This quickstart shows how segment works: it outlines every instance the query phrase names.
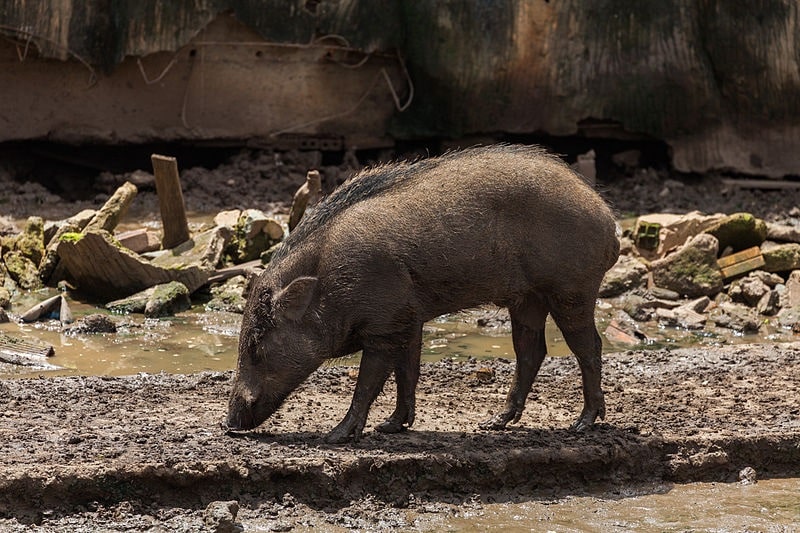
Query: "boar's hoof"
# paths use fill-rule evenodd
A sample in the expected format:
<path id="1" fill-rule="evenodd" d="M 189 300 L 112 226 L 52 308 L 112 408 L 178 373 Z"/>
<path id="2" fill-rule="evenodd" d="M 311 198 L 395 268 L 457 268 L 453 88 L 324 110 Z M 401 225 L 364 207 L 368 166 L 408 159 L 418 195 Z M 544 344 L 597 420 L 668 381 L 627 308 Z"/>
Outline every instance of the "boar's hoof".
<path id="1" fill-rule="evenodd" d="M 593 427 L 597 418 L 604 419 L 605 415 L 605 410 L 604 407 L 598 409 L 584 408 L 579 418 L 571 425 L 570 429 L 574 431 L 581 432 L 585 431 Z"/>
<path id="2" fill-rule="evenodd" d="M 503 412 L 489 419 L 479 423 L 479 428 L 486 430 L 504 430 L 509 422 L 513 419 L 516 423 L 520 418 L 513 412 Z"/>
<path id="3" fill-rule="evenodd" d="M 376 430 L 383 433 L 398 433 L 406 430 L 407 428 L 404 424 L 396 420 L 389 418 L 382 423 L 376 427 Z"/>
<path id="4" fill-rule="evenodd" d="M 339 423 L 336 427 L 327 434 L 324 440 L 329 444 L 342 444 L 348 442 L 352 436 L 354 442 L 357 442 L 361 437 L 364 424 L 355 420 L 355 418 L 348 414 L 343 421 Z"/>

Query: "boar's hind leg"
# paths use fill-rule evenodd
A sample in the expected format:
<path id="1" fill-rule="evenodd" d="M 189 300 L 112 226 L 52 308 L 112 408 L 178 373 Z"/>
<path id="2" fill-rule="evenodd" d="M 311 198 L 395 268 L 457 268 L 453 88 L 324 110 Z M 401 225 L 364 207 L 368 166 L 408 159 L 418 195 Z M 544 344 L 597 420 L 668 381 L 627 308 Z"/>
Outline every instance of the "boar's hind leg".
<path id="1" fill-rule="evenodd" d="M 579 417 L 571 427 L 575 430 L 580 431 L 586 430 L 593 425 L 597 417 L 604 418 L 605 414 L 605 405 L 603 392 L 601 388 L 602 342 L 595 325 L 594 318 L 595 299 L 593 298 L 588 302 L 577 305 L 572 305 L 567 308 L 553 308 L 553 317 L 571 351 L 576 355 L 581 371 L 584 400 L 584 407 Z"/>
<path id="2" fill-rule="evenodd" d="M 423 323 L 414 326 L 404 350 L 398 354 L 395 363 L 395 377 L 397 388 L 396 408 L 393 414 L 376 428 L 379 432 L 390 433 L 396 433 L 412 426 L 415 418 L 415 393 L 420 371 L 420 360 Z"/>
<path id="3" fill-rule="evenodd" d="M 529 295 L 520 304 L 509 307 L 512 326 L 512 338 L 516 359 L 516 369 L 504 410 L 495 416 L 479 424 L 482 429 L 504 429 L 509 422 L 517 423 L 523 412 L 526 400 L 541 365 L 546 355 L 546 346 L 544 328 L 548 311 L 541 299 L 534 295 Z"/>
<path id="4" fill-rule="evenodd" d="M 357 441 L 360 437 L 366 422 L 369 408 L 381 390 L 393 367 L 394 359 L 386 355 L 385 351 L 371 349 L 365 346 L 362 354 L 358 377 L 353 398 L 349 409 L 343 420 L 325 437 L 327 443 L 342 443 L 348 441 L 351 436 Z"/>

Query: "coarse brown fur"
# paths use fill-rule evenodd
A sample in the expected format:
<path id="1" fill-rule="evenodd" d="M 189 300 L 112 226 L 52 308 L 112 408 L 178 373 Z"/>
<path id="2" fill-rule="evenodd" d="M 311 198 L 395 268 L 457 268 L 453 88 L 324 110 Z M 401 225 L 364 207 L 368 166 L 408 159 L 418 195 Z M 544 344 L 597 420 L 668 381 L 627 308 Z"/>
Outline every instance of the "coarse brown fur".
<path id="1" fill-rule="evenodd" d="M 393 370 L 398 383 L 397 411 L 378 428 L 391 433 L 414 423 L 414 389 L 418 378 L 422 323 L 442 314 L 491 302 L 510 308 L 518 370 L 504 411 L 486 423 L 484 427 L 501 428 L 521 415 L 526 398 L 544 355 L 544 319 L 551 313 L 581 365 L 586 405 L 575 426 L 582 430 L 605 412 L 600 382 L 600 340 L 594 325 L 594 306 L 602 276 L 616 261 L 619 250 L 614 217 L 602 199 L 560 160 L 537 147 L 498 145 L 456 152 L 412 163 L 385 165 L 361 172 L 320 203 L 310 218 L 304 219 L 275 255 L 251 292 L 242 326 L 238 372 L 229 407 L 228 426 L 247 429 L 259 424 L 278 408 L 283 399 L 325 359 L 364 350 L 353 402 L 344 420 L 328 436 L 337 443 L 360 435 L 371 403 Z"/>

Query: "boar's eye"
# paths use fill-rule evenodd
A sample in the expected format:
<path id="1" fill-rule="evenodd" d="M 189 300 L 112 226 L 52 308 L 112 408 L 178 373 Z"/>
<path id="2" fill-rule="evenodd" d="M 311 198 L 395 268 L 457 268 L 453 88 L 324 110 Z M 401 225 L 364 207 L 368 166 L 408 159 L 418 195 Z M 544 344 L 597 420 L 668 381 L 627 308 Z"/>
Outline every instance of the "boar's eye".
<path id="1" fill-rule="evenodd" d="M 267 286 L 257 286 L 249 296 L 243 318 L 240 339 L 240 353 L 248 355 L 255 360 L 259 359 L 259 348 L 264 341 L 266 336 L 275 326 L 275 322 L 272 301 L 272 289 Z"/>

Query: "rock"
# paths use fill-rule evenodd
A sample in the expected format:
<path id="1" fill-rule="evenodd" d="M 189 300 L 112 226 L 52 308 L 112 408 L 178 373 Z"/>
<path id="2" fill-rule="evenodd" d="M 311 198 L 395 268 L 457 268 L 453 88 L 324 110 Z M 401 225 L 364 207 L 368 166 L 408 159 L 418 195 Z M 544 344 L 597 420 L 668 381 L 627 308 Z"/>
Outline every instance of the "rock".
<path id="1" fill-rule="evenodd" d="M 780 310 L 780 291 L 773 289 L 763 295 L 756 305 L 756 309 L 759 314 L 767 316 L 773 316 Z"/>
<path id="2" fill-rule="evenodd" d="M 44 222 L 42 218 L 37 216 L 28 217 L 23 232 L 15 236 L 7 238 L 3 240 L 3 251 L 4 255 L 10 252 L 16 251 L 36 265 L 40 263 L 44 254 Z"/>
<path id="3" fill-rule="evenodd" d="M 704 231 L 717 238 L 719 249 L 724 249 L 730 246 L 734 252 L 761 245 L 766 239 L 767 235 L 767 227 L 765 222 L 748 213 L 736 213 L 724 217 L 709 228 Z"/>
<path id="4" fill-rule="evenodd" d="M 67 335 L 85 334 L 116 333 L 117 329 L 116 323 L 112 319 L 106 315 L 98 313 L 94 313 L 86 316 L 80 319 L 70 326 L 61 331 Z"/>
<path id="5" fill-rule="evenodd" d="M 650 259 L 661 258 L 676 248 L 684 244 L 687 240 L 709 228 L 725 216 L 720 214 L 708 215 L 695 211 L 684 215 L 666 214 L 655 214 L 645 215 L 638 218 L 633 234 L 634 241 L 645 256 Z M 678 185 L 683 186 L 680 182 L 674 182 Z"/>
<path id="6" fill-rule="evenodd" d="M 718 240 L 710 234 L 701 234 L 694 237 L 678 250 L 664 258 L 651 263 L 651 270 L 654 283 L 660 287 L 675 291 L 683 296 L 692 297 L 715 294 L 723 288 L 723 279 L 717 264 Z"/>
<path id="7" fill-rule="evenodd" d="M 223 284 L 212 287 L 211 290 L 212 297 L 205 307 L 208 311 L 223 311 L 243 314 L 246 301 L 244 293 L 247 283 L 247 278 L 240 275 L 229 279 Z"/>
<path id="8" fill-rule="evenodd" d="M 97 211 L 92 209 L 85 209 L 67 219 L 53 222 L 47 222 L 45 225 L 44 238 L 44 242 L 47 247 L 56 238 L 62 228 L 67 225 L 77 227 L 77 230 L 68 230 L 72 232 L 77 231 L 82 231 L 89 222 L 96 215 Z"/>
<path id="9" fill-rule="evenodd" d="M 696 312 L 689 307 L 682 306 L 674 309 L 657 309 L 655 315 L 661 325 L 672 327 L 678 327 L 689 330 L 703 329 L 706 322 L 706 316 Z"/>
<path id="10" fill-rule="evenodd" d="M 239 509 L 239 504 L 235 501 L 230 501 L 224 502 L 220 501 L 216 501 L 209 504 L 203 512 L 203 521 L 208 531 L 216 533 L 233 533 L 243 531 L 243 527 L 236 523 L 236 519 Z"/>
<path id="11" fill-rule="evenodd" d="M 656 286 L 652 286 L 654 287 L 649 288 L 647 292 L 654 298 L 662 300 L 676 301 L 680 298 L 680 294 L 675 291 Z"/>
<path id="12" fill-rule="evenodd" d="M 784 279 L 780 275 L 773 273 L 766 272 L 762 270 L 758 270 L 750 273 L 749 276 L 757 278 L 767 285 L 768 287 L 773 288 L 780 284 L 784 284 Z"/>
<path id="13" fill-rule="evenodd" d="M 757 474 L 754 468 L 748 466 L 744 468 L 739 472 L 738 476 L 739 480 L 742 485 L 749 485 L 757 483 Z"/>
<path id="14" fill-rule="evenodd" d="M 749 276 L 736 280 L 732 282 L 728 290 L 728 294 L 732 301 L 743 303 L 751 307 L 755 307 L 764 295 L 770 292 L 770 287 L 762 281 L 756 276 Z"/>
<path id="15" fill-rule="evenodd" d="M 161 241 L 159 235 L 154 231 L 143 228 L 127 231 L 114 235 L 118 242 L 119 241 L 121 245 L 136 253 L 144 253 L 161 249 Z"/>
<path id="16" fill-rule="evenodd" d="M 0 306 L 0 323 L 8 323 L 9 319 L 8 315 L 3 307 Z"/>
<path id="17" fill-rule="evenodd" d="M 283 237 L 283 229 L 278 222 L 267 217 L 263 212 L 253 209 L 242 211 L 235 227 L 232 240 L 226 251 L 230 256 L 233 262 L 237 264 L 259 258 L 261 254 L 272 246 L 280 242 Z"/>
<path id="18" fill-rule="evenodd" d="M 238 210 L 228 210 L 219 212 L 213 219 L 215 225 L 230 228 L 228 229 L 234 230 L 236 226 L 238 220 L 241 215 L 242 211 L 237 209 Z"/>
<path id="19" fill-rule="evenodd" d="M 188 288 L 183 284 L 176 281 L 158 285 L 152 288 L 152 292 L 145 305 L 144 315 L 149 318 L 154 318 L 168 316 L 190 309 L 191 305 Z"/>
<path id="20" fill-rule="evenodd" d="M 800 306 L 788 307 L 784 306 L 777 314 L 777 320 L 781 327 L 795 331 L 795 329 L 800 329 Z"/>
<path id="21" fill-rule="evenodd" d="M 786 282 L 786 288 L 781 305 L 783 307 L 800 307 L 800 270 L 796 270 L 791 272 Z"/>
<path id="22" fill-rule="evenodd" d="M 185 257 L 171 253 L 160 259 L 160 263 L 146 261 L 136 254 L 118 245 L 107 231 L 98 231 L 81 234 L 67 234 L 63 236 L 58 248 L 59 257 L 80 289 L 104 301 L 126 297 L 156 285 L 173 281 L 179 281 L 185 285 L 191 293 L 204 284 L 214 268 L 205 264 L 205 257 Z"/>
<path id="23" fill-rule="evenodd" d="M 0 309 L 5 309 L 10 308 L 11 296 L 10 291 L 5 287 L 0 286 Z"/>
<path id="24" fill-rule="evenodd" d="M 637 259 L 629 256 L 620 256 L 615 265 L 606 273 L 600 288 L 599 296 L 604 298 L 617 296 L 632 289 L 643 287 L 646 283 L 646 277 L 648 273 L 648 267 Z"/>
<path id="25" fill-rule="evenodd" d="M 759 330 L 760 322 L 754 310 L 743 305 L 731 302 L 721 302 L 715 309 L 711 311 L 710 317 L 717 326 L 731 329 L 743 333 L 755 333 Z"/>
<path id="26" fill-rule="evenodd" d="M 767 231 L 767 239 L 774 241 L 800 243 L 800 228 L 792 226 L 782 225 L 768 222 L 766 223 Z"/>
<path id="27" fill-rule="evenodd" d="M 681 305 L 679 301 L 655 298 L 649 289 L 644 295 L 634 294 L 625 295 L 620 303 L 620 305 L 627 314 L 635 320 L 641 322 L 649 320 L 653 317 L 657 309 L 674 309 Z"/>
<path id="28" fill-rule="evenodd" d="M 190 307 L 189 292 L 186 286 L 179 282 L 168 282 L 170 283 L 159 284 L 125 298 L 109 302 L 104 307 L 115 314 L 142 313 L 151 318 L 167 316 L 186 310 Z"/>
<path id="29" fill-rule="evenodd" d="M 42 284 L 40 280 L 37 266 L 27 257 L 21 252 L 17 250 L 13 250 L 5 253 L 3 257 L 9 276 L 18 284 L 21 289 L 28 290 L 35 290 L 41 288 Z"/>
<path id="30" fill-rule="evenodd" d="M 707 309 L 711 302 L 711 300 L 706 296 L 698 298 L 681 305 L 679 308 L 687 309 L 692 311 L 696 313 L 703 313 Z"/>
<path id="31" fill-rule="evenodd" d="M 232 239 L 232 230 L 223 226 L 218 226 L 194 236 L 189 240 L 165 253 L 160 254 L 151 261 L 153 265 L 164 268 L 183 268 L 187 265 L 195 265 L 205 270 L 215 270 L 222 259 L 224 251 Z"/>
<path id="32" fill-rule="evenodd" d="M 762 247 L 762 253 L 765 263 L 763 270 L 769 272 L 782 272 L 800 269 L 800 244 L 796 243 L 789 243 L 768 247 Z"/>

